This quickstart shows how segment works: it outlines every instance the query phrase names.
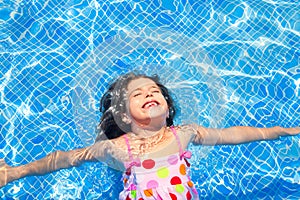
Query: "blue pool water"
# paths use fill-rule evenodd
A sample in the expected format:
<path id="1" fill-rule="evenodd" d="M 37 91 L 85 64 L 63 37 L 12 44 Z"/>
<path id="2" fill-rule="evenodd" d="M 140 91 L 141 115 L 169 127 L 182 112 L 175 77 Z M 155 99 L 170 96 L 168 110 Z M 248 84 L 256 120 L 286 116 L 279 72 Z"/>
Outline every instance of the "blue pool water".
<path id="1" fill-rule="evenodd" d="M 110 82 L 120 74 L 133 70 L 144 72 L 149 75 L 158 74 L 170 89 L 176 101 L 179 113 L 176 119 L 176 124 L 195 123 L 209 127 L 226 127 L 236 125 L 246 125 L 260 127 L 282 126 L 287 127 L 300 126 L 300 50 L 300 3 L 296 0 L 215 0 L 211 1 L 197 0 L 147 0 L 143 1 L 131 0 L 72 0 L 68 1 L 48 0 L 35 0 L 21 1 L 5 0 L 0 2 L 0 155 L 7 163 L 14 166 L 27 163 L 40 158 L 56 150 L 68 150 L 92 144 L 95 137 L 95 127 L 100 116 L 98 111 L 99 99 Z M 192 177 L 202 199 L 300 199 L 300 143 L 299 136 L 265 142 L 265 141 L 233 146 L 217 146 L 213 147 L 193 146 L 188 147 L 194 152 Z M 117 183 L 122 175 L 100 163 L 87 163 L 79 167 L 64 170 L 38 177 L 28 177 L 11 183 L 0 189 L 0 199 L 117 199 L 121 186 Z"/>

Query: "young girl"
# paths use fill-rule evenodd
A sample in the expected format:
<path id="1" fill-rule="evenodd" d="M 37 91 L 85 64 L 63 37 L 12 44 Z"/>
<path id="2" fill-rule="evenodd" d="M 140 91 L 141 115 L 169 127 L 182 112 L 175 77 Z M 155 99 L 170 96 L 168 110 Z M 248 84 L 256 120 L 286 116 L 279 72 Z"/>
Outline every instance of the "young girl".
<path id="1" fill-rule="evenodd" d="M 199 199 L 197 192 L 189 175 L 189 165 L 188 160 L 191 156 L 191 152 L 186 150 L 189 143 L 206 145 L 225 144 L 237 144 L 260 140 L 276 139 L 280 136 L 295 135 L 300 132 L 300 128 L 284 128 L 278 127 L 268 128 L 234 127 L 222 129 L 207 128 L 196 125 L 173 126 L 173 119 L 175 115 L 175 107 L 167 89 L 159 81 L 157 77 L 151 77 L 130 73 L 120 77 L 116 82 L 111 85 L 101 100 L 100 110 L 102 115 L 98 128 L 99 132 L 95 143 L 91 146 L 66 152 L 58 151 L 50 154 L 44 158 L 25 165 L 14 167 L 9 166 L 2 160 L 0 164 L 0 187 L 8 183 L 26 176 L 41 175 L 65 168 L 77 166 L 86 161 L 102 161 L 113 167 L 124 171 L 123 179 L 124 189 L 119 195 L 119 199 L 195 199 Z"/>

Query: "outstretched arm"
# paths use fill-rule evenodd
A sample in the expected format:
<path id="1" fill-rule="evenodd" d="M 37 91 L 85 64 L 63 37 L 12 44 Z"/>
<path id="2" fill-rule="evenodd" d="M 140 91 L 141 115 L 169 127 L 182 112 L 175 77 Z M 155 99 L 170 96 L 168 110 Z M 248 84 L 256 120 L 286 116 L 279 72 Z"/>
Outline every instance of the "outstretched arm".
<path id="1" fill-rule="evenodd" d="M 300 133 L 300 127 L 294 128 L 283 128 L 278 126 L 270 128 L 258 128 L 246 126 L 238 126 L 227 128 L 221 129 L 207 128 L 199 126 L 197 129 L 197 133 L 193 140 L 195 144 L 211 145 L 222 144 L 237 144 L 246 143 L 254 141 L 265 140 L 270 140 L 279 138 L 281 136 L 288 136 L 295 135 Z"/>
<path id="2" fill-rule="evenodd" d="M 2 158 L 0 161 L 0 187 L 1 187 L 12 181 L 28 176 L 42 175 L 62 169 L 80 165 L 84 162 L 88 162 L 103 161 L 107 153 L 111 153 L 111 143 L 108 141 L 104 141 L 102 142 L 98 142 L 93 145 L 89 147 L 77 149 L 69 151 L 63 152 L 65 151 L 56 151 L 39 160 L 34 161 L 30 163 L 20 166 L 12 167 L 6 164 Z"/>

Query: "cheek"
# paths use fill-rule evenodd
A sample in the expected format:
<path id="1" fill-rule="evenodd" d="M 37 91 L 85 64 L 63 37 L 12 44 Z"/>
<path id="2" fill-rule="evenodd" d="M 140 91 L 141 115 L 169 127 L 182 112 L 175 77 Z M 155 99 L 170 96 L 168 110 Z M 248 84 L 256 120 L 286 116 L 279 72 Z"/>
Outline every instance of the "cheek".
<path id="1" fill-rule="evenodd" d="M 130 109 L 126 109 L 131 113 L 134 112 L 138 107 L 139 109 L 140 103 L 141 102 L 137 99 L 133 99 L 135 100 L 132 100 L 129 102 L 127 107 Z"/>
<path id="2" fill-rule="evenodd" d="M 166 97 L 162 97 L 162 101 L 165 107 L 168 108 L 168 104 L 165 98 Z"/>
<path id="3" fill-rule="evenodd" d="M 134 107 L 139 105 L 140 104 L 140 100 L 138 99 L 132 99 L 130 102 L 130 106 Z"/>

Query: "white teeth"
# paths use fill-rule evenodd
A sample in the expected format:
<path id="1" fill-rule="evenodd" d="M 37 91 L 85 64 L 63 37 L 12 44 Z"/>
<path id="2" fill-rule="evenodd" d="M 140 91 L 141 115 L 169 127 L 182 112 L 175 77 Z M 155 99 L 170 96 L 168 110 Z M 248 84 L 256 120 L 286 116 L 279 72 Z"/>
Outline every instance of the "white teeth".
<path id="1" fill-rule="evenodd" d="M 151 103 L 147 103 L 145 106 L 146 109 L 147 107 L 147 109 L 153 106 L 157 106 L 158 104 L 155 102 L 149 102 Z"/>

